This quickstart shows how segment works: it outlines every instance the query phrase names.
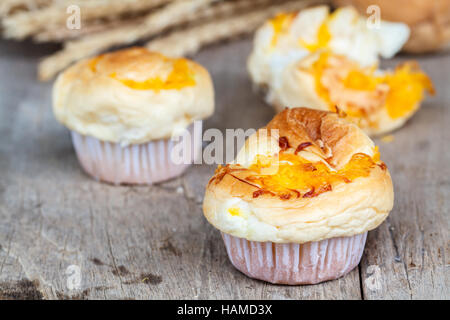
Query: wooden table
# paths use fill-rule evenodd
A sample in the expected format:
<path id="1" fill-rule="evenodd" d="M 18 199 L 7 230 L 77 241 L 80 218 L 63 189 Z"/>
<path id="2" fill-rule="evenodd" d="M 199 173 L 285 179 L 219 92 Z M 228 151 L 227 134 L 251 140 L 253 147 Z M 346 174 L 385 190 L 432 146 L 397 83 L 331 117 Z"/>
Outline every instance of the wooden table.
<path id="1" fill-rule="evenodd" d="M 34 81 L 38 59 L 56 49 L 51 46 L 39 46 L 27 43 L 0 42 L 0 298 L 79 299 L 92 298 L 105 299 L 331 299 L 450 299 L 448 222 L 450 215 L 450 130 L 450 54 L 422 56 L 418 58 L 422 66 L 433 78 L 438 94 L 424 103 L 423 107 L 405 127 L 395 132 L 393 143 L 376 141 L 391 172 L 395 187 L 395 206 L 389 217 L 378 229 L 370 232 L 360 267 L 341 279 L 311 286 L 280 286 L 249 279 L 232 267 L 219 234 L 203 217 L 201 206 L 205 186 L 215 167 L 204 165 L 193 166 L 183 177 L 152 187 L 113 186 L 95 182 L 82 172 L 75 156 L 67 129 L 55 121 L 51 109 L 51 84 Z M 194 58 L 211 70 L 216 90 L 216 113 L 204 123 L 206 128 L 257 128 L 267 123 L 275 113 L 253 92 L 245 68 L 245 62 L 252 43 L 246 39 L 206 49 Z M 71 285 L 77 270 L 81 276 L 80 288 Z M 387 66 L 409 57 L 402 57 L 382 63 Z"/>

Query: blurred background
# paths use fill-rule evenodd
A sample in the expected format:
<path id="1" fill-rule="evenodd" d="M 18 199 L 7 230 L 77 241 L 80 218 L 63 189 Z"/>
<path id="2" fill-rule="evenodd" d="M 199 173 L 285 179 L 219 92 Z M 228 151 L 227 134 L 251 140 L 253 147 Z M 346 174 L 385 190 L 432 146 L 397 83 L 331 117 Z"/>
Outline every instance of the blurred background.
<path id="1" fill-rule="evenodd" d="M 38 79 L 45 81 L 52 79 L 57 73 L 75 61 L 115 48 L 139 44 L 168 55 L 179 56 L 193 54 L 205 46 L 225 40 L 229 41 L 252 32 L 269 17 L 279 12 L 298 10 L 308 6 L 323 4 L 329 4 L 335 7 L 353 5 L 364 15 L 372 14 L 373 5 L 378 6 L 383 20 L 405 22 L 411 27 L 411 36 L 403 50 L 414 53 L 432 52 L 447 49 L 450 38 L 450 0 L 425 1 L 421 0 L 249 0 L 63 0 L 1 0 L 0 5 L 0 19 L 2 27 L 2 37 L 19 41 L 28 40 L 38 43 L 61 43 L 61 48 L 40 62 L 38 68 Z"/>

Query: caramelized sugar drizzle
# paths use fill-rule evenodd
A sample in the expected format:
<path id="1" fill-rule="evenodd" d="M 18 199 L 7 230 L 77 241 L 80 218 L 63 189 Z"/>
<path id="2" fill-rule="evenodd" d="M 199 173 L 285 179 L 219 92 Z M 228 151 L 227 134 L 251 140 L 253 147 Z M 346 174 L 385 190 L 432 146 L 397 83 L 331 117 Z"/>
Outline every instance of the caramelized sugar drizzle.
<path id="1" fill-rule="evenodd" d="M 290 147 L 287 137 L 284 136 L 279 138 L 279 146 L 282 151 L 286 150 L 286 149 L 290 148 Z"/>

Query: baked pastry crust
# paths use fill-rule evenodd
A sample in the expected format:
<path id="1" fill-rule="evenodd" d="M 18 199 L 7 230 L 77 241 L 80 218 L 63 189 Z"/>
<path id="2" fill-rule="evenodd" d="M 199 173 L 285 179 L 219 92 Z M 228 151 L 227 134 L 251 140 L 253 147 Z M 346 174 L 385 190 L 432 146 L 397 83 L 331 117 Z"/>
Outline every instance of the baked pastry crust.
<path id="1" fill-rule="evenodd" d="M 301 60 L 284 69 L 279 78 L 280 85 L 272 89 L 272 94 L 267 97 L 269 103 L 273 105 L 277 112 L 281 111 L 287 106 L 296 106 L 309 105 L 321 110 L 329 111 L 337 107 L 346 112 L 352 120 L 370 136 L 376 136 L 387 133 L 400 127 L 418 111 L 426 92 L 434 94 L 433 83 L 420 69 L 416 61 L 411 61 L 398 65 L 395 70 L 377 71 L 377 76 L 369 75 L 363 81 L 379 82 L 370 91 L 347 88 L 345 84 L 346 78 L 350 78 L 351 72 L 357 72 L 359 76 L 367 73 L 364 71 L 371 68 L 363 68 L 356 63 L 347 59 L 343 56 L 326 53 L 315 53 Z M 333 65 L 324 69 L 319 77 L 313 66 L 325 55 L 330 56 L 326 59 Z M 388 81 L 380 80 L 381 78 L 391 79 L 392 85 Z M 319 94 L 326 90 L 326 94 Z"/>
<path id="2" fill-rule="evenodd" d="M 183 58 L 175 59 L 166 57 L 159 53 L 151 52 L 144 48 L 136 47 L 105 54 L 78 62 L 59 75 L 53 90 L 53 108 L 56 118 L 72 130 L 84 135 L 92 136 L 100 140 L 118 143 L 123 145 L 143 143 L 153 140 L 168 138 L 189 126 L 193 121 L 202 119 L 212 115 L 214 108 L 214 94 L 212 82 L 208 71 L 197 63 Z"/>
<path id="3" fill-rule="evenodd" d="M 374 229 L 386 218 L 393 206 L 393 188 L 390 176 L 385 164 L 378 159 L 376 149 L 372 141 L 356 126 L 334 113 L 303 108 L 293 108 L 282 111 L 264 128 L 269 130 L 269 135 L 263 135 L 261 130 L 249 138 L 237 157 L 235 162 L 219 168 L 209 182 L 207 186 L 203 205 L 204 215 L 210 223 L 223 232 L 252 241 L 269 241 L 277 243 L 302 243 L 336 237 L 356 235 Z M 325 163 L 334 171 L 343 169 L 351 160 L 354 155 L 364 155 L 373 159 L 373 163 L 365 176 L 355 178 L 350 181 L 333 183 L 328 189 L 318 192 L 302 190 L 294 190 L 293 196 L 287 197 L 263 187 L 249 177 L 253 175 L 251 163 L 255 161 L 259 154 L 267 153 L 266 149 L 251 151 L 250 145 L 268 145 L 272 142 L 262 141 L 276 138 L 279 142 L 277 148 L 271 151 L 279 154 L 296 152 L 300 145 L 306 146 L 296 154 L 305 159 L 311 159 L 312 163 L 321 162 Z M 274 128 L 279 134 L 278 138 L 270 133 Z"/>
<path id="4" fill-rule="evenodd" d="M 356 9 L 350 7 L 340 8 L 330 14 L 329 6 L 323 5 L 305 9 L 296 12 L 281 14 L 265 22 L 256 32 L 254 38 L 253 49 L 248 59 L 247 67 L 254 84 L 261 85 L 277 86 L 277 74 L 291 63 L 299 60 L 314 52 L 322 50 L 329 50 L 355 61 L 364 66 L 371 66 L 379 62 L 379 57 L 392 58 L 402 47 L 407 40 L 410 34 L 407 24 L 381 21 L 378 29 L 369 29 L 366 24 L 367 18 L 359 14 Z"/>
<path id="5" fill-rule="evenodd" d="M 365 14 L 368 7 L 372 5 L 379 6 L 383 19 L 390 21 L 403 22 L 407 24 L 411 30 L 411 34 L 407 42 L 403 48 L 404 51 L 414 53 L 422 53 L 450 49 L 450 0 L 435 0 L 431 1 L 415 0 L 333 0 L 333 3 L 337 6 L 346 6 L 351 5 L 355 7 L 361 14 Z"/>
<path id="6" fill-rule="evenodd" d="M 319 6 L 298 12 L 279 15 L 266 22 L 255 34 L 254 47 L 248 59 L 248 71 L 256 86 L 267 88 L 266 101 L 279 111 L 288 106 L 307 106 L 321 110 L 334 111 L 336 106 L 347 113 L 368 135 L 379 135 L 400 127 L 418 110 L 426 92 L 433 93 L 432 81 L 421 71 L 416 62 L 412 61 L 400 65 L 394 70 L 378 70 L 379 57 L 389 58 L 395 55 L 408 39 L 409 29 L 406 24 L 380 21 L 379 28 L 369 28 L 364 17 L 351 7 L 339 8 L 330 14 L 328 6 Z"/>

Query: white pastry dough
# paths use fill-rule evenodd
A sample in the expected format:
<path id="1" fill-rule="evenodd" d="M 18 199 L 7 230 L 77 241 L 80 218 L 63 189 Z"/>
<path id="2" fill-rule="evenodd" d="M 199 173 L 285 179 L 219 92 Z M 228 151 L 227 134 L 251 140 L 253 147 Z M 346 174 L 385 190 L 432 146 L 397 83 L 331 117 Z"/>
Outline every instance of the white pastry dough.
<path id="1" fill-rule="evenodd" d="M 396 129 L 405 123 L 419 108 L 425 92 L 433 93 L 432 81 L 423 73 L 415 62 L 409 62 L 399 66 L 394 70 L 382 71 L 377 69 L 379 57 L 389 58 L 399 51 L 408 38 L 409 30 L 405 24 L 380 21 L 378 27 L 368 27 L 366 18 L 360 15 L 351 7 L 341 8 L 330 14 L 327 6 L 321 6 L 294 13 L 282 14 L 269 21 L 257 31 L 252 52 L 248 61 L 248 67 L 251 78 L 257 86 L 266 88 L 266 101 L 279 111 L 286 107 L 297 107 L 306 106 L 320 110 L 337 111 L 336 107 L 343 111 L 368 134 L 377 135 Z"/>
<path id="2" fill-rule="evenodd" d="M 355 61 L 364 66 L 370 66 L 378 63 L 378 57 L 390 58 L 398 52 L 409 37 L 409 29 L 406 24 L 381 21 L 378 28 L 368 28 L 367 23 L 367 18 L 362 16 L 352 7 L 340 8 L 330 15 L 328 6 L 319 6 L 302 10 L 298 13 L 289 13 L 281 14 L 265 23 L 255 34 L 253 50 L 248 60 L 248 69 L 255 84 L 277 86 L 271 82 L 278 78 L 278 74 L 288 65 L 314 52 L 326 49 Z"/>

